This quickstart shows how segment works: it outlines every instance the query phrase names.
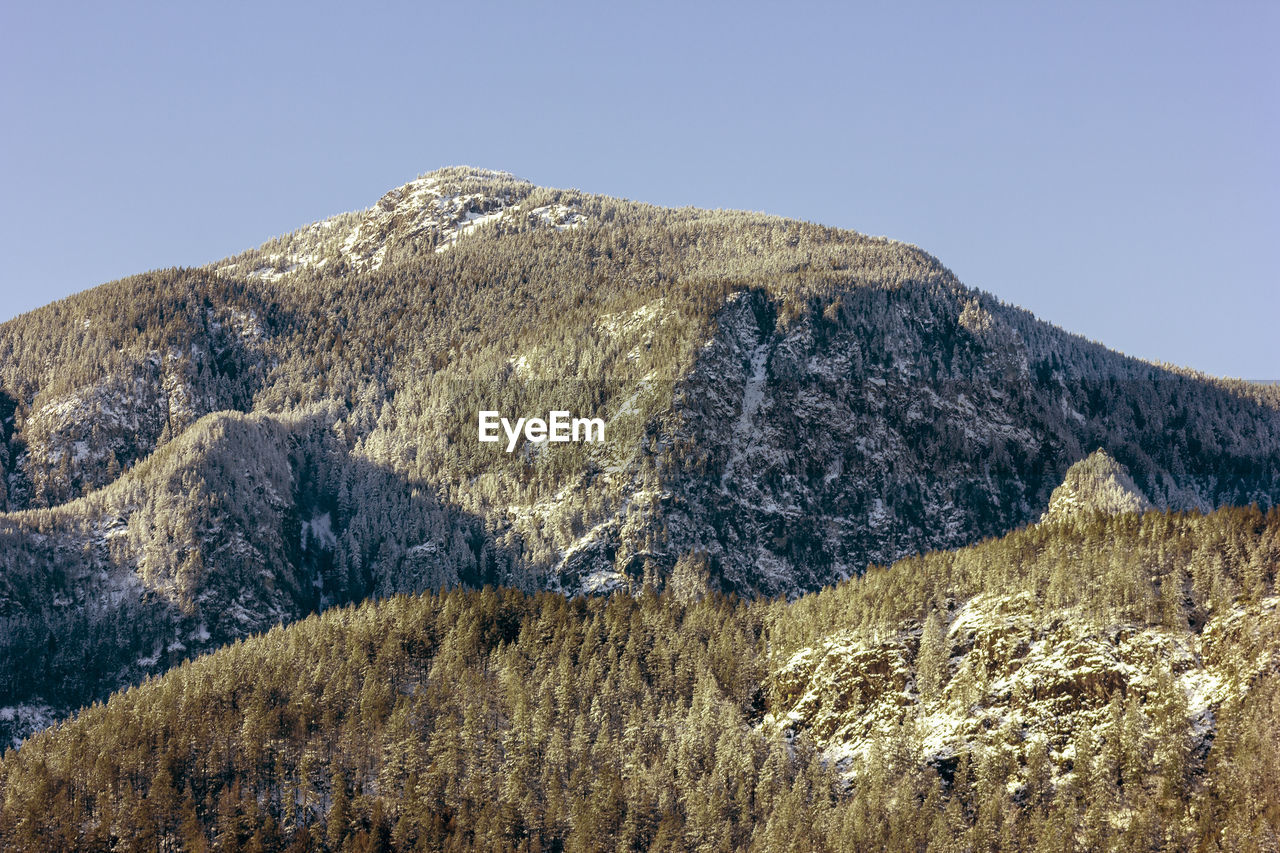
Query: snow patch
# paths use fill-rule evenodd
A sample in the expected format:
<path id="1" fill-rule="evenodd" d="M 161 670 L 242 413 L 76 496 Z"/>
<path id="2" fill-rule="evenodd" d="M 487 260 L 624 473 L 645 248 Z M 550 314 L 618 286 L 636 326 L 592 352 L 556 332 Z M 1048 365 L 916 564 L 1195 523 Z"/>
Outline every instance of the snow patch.
<path id="1" fill-rule="evenodd" d="M 769 350 L 768 343 L 760 343 L 753 350 L 750 358 L 751 372 L 745 384 L 739 418 L 734 426 L 730 457 L 721 476 L 720 487 L 722 492 L 727 492 L 727 486 L 734 473 L 736 467 L 745 454 L 745 449 L 755 446 L 756 431 L 754 422 L 758 411 L 764 399 L 764 388 L 767 376 L 767 365 Z"/>
<path id="2" fill-rule="evenodd" d="M 330 513 L 326 512 L 302 524 L 301 529 L 301 548 L 305 551 L 314 545 L 318 549 L 327 551 L 333 549 L 336 544 L 336 537 L 332 529 Z"/>

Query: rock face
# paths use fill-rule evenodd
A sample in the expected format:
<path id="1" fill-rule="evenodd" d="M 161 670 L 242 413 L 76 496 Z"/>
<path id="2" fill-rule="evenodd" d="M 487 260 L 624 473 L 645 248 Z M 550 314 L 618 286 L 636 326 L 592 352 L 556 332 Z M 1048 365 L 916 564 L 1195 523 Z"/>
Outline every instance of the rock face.
<path id="1" fill-rule="evenodd" d="M 1167 439 L 1161 405 L 1185 406 L 1193 379 L 1153 368 L 1096 348 L 1077 354 L 1078 340 L 1049 328 L 1024 327 L 1024 314 L 954 287 L 847 290 L 795 318 L 783 318 L 780 301 L 762 293 L 739 294 L 718 313 L 714 336 L 703 345 L 691 371 L 677 386 L 670 413 L 659 420 L 659 443 L 682 450 L 663 463 L 646 524 L 635 523 L 636 505 L 629 506 L 630 534 L 620 522 L 595 531 L 596 553 L 642 553 L 668 570 L 681 553 L 706 552 L 713 577 L 739 594 L 794 596 L 917 552 L 958 547 L 1042 518 L 1058 518 L 1086 508 L 1111 513 L 1151 508 L 1202 509 L 1245 502 L 1253 488 L 1210 473 L 1206 459 Z M 1240 435 L 1226 456 L 1257 454 L 1271 483 L 1280 473 L 1280 454 Z M 1140 471 L 1143 487 L 1104 449 L 1080 461 L 1087 447 L 1102 444 Z M 1256 408 L 1263 429 L 1280 439 L 1280 422 L 1274 409 Z M 644 549 L 662 530 L 662 547 Z"/>
<path id="2" fill-rule="evenodd" d="M 115 481 L 125 470 L 183 432 L 202 416 L 215 411 L 247 408 L 265 367 L 261 347 L 263 332 L 256 315 L 226 304 L 204 310 L 197 332 L 181 331 L 176 339 L 132 353 L 111 352 L 109 368 L 93 381 L 72 385 L 59 378 L 39 389 L 23 419 L 20 443 L 5 485 L 8 509 L 51 506 L 72 500 Z M 98 331 L 88 318 L 75 332 L 91 339 Z"/>
<path id="3" fill-rule="evenodd" d="M 957 756 L 995 751 L 1009 754 L 1010 785 L 1025 784 L 1029 751 L 1033 746 L 1047 754 L 1052 776 L 1059 784 L 1069 777 L 1081 735 L 1100 739 L 1115 734 L 1121 703 L 1141 708 L 1153 727 L 1158 713 L 1165 724 L 1185 729 L 1190 753 L 1204 755 L 1213 739 L 1215 708 L 1241 694 L 1280 659 L 1274 647 L 1254 659 L 1241 659 L 1221 640 L 1251 623 L 1272 636 L 1280 624 L 1280 601 L 1274 597 L 1218 615 L 1201 634 L 1136 623 L 1095 626 L 1074 611 L 1052 612 L 1026 597 L 979 595 L 955 609 L 945 629 L 945 663 L 939 688 L 932 696 L 922 695 L 916 662 L 921 639 L 919 625 L 888 633 L 843 632 L 796 653 L 770 677 L 771 710 L 763 725 L 810 736 L 835 764 L 850 770 L 871 751 L 905 735 L 924 764 L 954 767 Z"/>
<path id="4" fill-rule="evenodd" d="M 1041 518 L 1042 522 L 1067 520 L 1094 512 L 1117 514 L 1129 512 L 1143 512 L 1152 508 L 1152 504 L 1140 491 L 1125 468 L 1113 459 L 1104 450 L 1100 449 L 1068 469 L 1064 482 L 1053 491 L 1048 509 Z"/>

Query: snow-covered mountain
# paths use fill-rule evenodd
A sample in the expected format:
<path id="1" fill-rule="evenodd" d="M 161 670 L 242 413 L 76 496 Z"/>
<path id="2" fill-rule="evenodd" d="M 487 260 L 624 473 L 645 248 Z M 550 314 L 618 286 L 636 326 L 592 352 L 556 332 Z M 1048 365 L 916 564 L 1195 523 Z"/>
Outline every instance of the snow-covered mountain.
<path id="1" fill-rule="evenodd" d="M 423 176 L 386 194 L 371 208 L 316 223 L 203 269 L 158 271 L 102 286 L 0 325 L 0 499 L 0 616 L 8 626 L 0 653 L 13 674 L 0 688 L 0 707 L 70 707 L 205 648 L 336 603 L 445 585 L 499 583 L 579 594 L 664 585 L 679 570 L 681 586 L 793 597 L 910 554 L 965 545 L 1039 520 L 1071 466 L 1099 447 L 1129 474 L 1102 471 L 1103 495 L 1176 510 L 1280 502 L 1280 399 L 1275 390 L 1125 358 L 963 285 L 933 257 L 907 244 L 758 214 L 664 208 L 524 183 L 504 173 L 455 167 Z M 562 409 L 608 421 L 608 441 L 593 445 L 520 442 L 514 452 L 475 440 L 480 408 L 520 417 Z"/>

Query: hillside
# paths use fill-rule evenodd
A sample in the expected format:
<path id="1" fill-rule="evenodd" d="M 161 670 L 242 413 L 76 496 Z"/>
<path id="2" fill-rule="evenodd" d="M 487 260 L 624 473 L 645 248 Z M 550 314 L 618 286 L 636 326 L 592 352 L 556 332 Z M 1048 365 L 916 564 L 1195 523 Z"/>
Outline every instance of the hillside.
<path id="1" fill-rule="evenodd" d="M 181 845 L 182 849 L 839 850 L 862 849 L 1119 850 L 1268 849 L 1280 840 L 1280 619 L 1275 572 L 1280 559 L 1280 512 L 1229 509 L 1212 514 L 1105 515 L 1041 525 L 962 550 L 914 558 L 787 604 L 711 596 L 683 602 L 671 593 L 578 598 L 487 589 L 405 597 L 330 611 L 185 664 L 32 738 L 0 760 L 0 843 L 20 849 L 153 849 Z"/>
<path id="2" fill-rule="evenodd" d="M 797 596 L 908 555 L 966 545 L 1040 519 L 1071 465 L 1099 447 L 1128 471 L 1136 489 L 1159 508 L 1208 511 L 1225 505 L 1275 506 L 1280 496 L 1280 396 L 1274 388 L 1224 381 L 1122 357 L 965 286 L 925 251 L 893 241 L 759 214 L 656 207 L 579 192 L 536 187 L 504 173 L 458 168 L 431 173 L 388 193 L 368 210 L 327 219 L 205 268 L 151 272 L 89 290 L 0 325 L 0 618 L 6 619 L 0 734 L 20 737 L 41 721 L 205 649 L 333 605 L 386 594 L 488 582 L 574 594 L 706 586 L 746 597 Z M 530 417 L 558 409 L 608 421 L 604 444 L 519 443 L 514 452 L 475 440 L 479 409 Z"/>
<path id="3" fill-rule="evenodd" d="M 1127 470 L 1103 451 L 1099 450 L 1069 468 L 1062 484 L 1051 494 L 1048 508 L 1040 521 L 1063 521 L 1091 513 L 1116 514 L 1130 512 L 1143 512 L 1153 507 L 1134 483 Z"/>

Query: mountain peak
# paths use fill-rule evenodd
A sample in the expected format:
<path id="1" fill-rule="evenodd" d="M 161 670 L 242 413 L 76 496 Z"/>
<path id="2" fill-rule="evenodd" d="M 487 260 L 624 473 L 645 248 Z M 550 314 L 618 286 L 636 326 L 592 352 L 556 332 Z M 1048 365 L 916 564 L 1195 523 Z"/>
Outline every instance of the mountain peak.
<path id="1" fill-rule="evenodd" d="M 505 171 L 466 166 L 451 166 L 428 172 L 387 192 L 370 208 L 325 219 L 219 264 L 217 270 L 230 274 L 276 281 L 300 270 L 317 270 L 339 260 L 356 272 L 380 269 L 392 251 L 423 240 L 437 252 L 449 250 L 462 237 L 491 222 L 509 227 L 545 227 L 560 231 L 577 227 L 587 219 L 573 193 L 573 200 L 561 201 L 559 192 L 547 190 L 537 202 L 526 204 L 538 187 Z"/>
<path id="2" fill-rule="evenodd" d="M 1073 464 L 1068 470 L 1061 485 L 1054 490 L 1047 510 L 1041 518 L 1041 522 L 1065 520 L 1090 512 L 1117 514 L 1128 512 L 1142 512 L 1152 508 L 1152 504 L 1136 485 L 1125 467 L 1100 448 L 1089 456 Z"/>

